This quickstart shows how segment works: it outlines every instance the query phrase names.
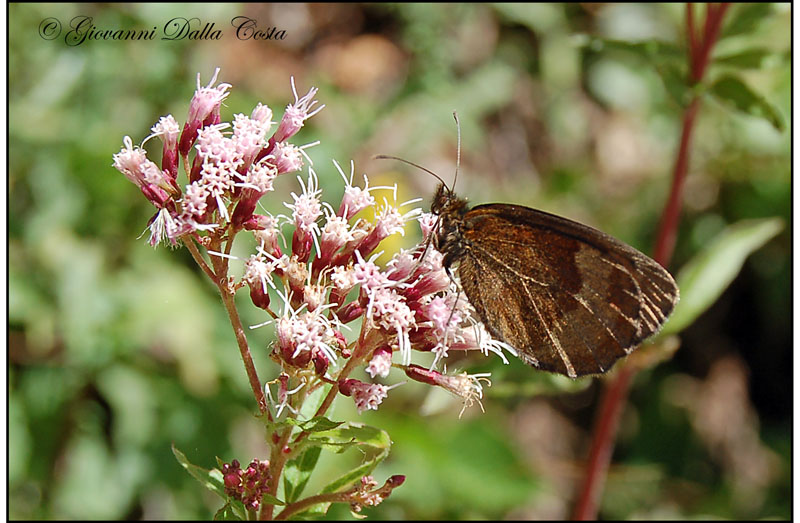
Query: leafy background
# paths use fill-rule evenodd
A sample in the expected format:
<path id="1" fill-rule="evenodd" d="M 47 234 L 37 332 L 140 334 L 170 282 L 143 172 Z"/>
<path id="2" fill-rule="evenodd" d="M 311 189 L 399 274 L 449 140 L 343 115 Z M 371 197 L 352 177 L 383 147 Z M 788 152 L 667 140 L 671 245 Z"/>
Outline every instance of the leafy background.
<path id="1" fill-rule="evenodd" d="M 370 159 L 377 153 L 399 155 L 449 177 L 455 163 L 454 109 L 460 114 L 463 140 L 458 192 L 476 202 L 507 201 L 533 206 L 591 224 L 649 252 L 669 185 L 681 123 L 674 71 L 651 67 L 660 43 L 684 46 L 684 4 L 370 5 L 13 4 L 9 6 L 9 195 L 8 496 L 10 518 L 207 518 L 221 505 L 185 472 L 171 454 L 172 442 L 200 466 L 267 456 L 251 393 L 220 302 L 184 250 L 150 249 L 139 237 L 153 209 L 110 164 L 125 134 L 140 142 L 163 113 L 184 119 L 199 71 L 205 85 L 217 65 L 233 88 L 222 120 L 264 101 L 278 114 L 290 99 L 289 77 L 293 74 L 301 91 L 315 84 L 326 107 L 303 131 L 299 143 L 322 140 L 311 152 L 326 198 L 334 204 L 344 190 L 331 158 L 369 174 L 372 184 L 398 183 L 402 200 L 431 194 L 436 180 L 398 164 Z M 684 332 L 674 358 L 638 375 L 624 416 L 600 511 L 601 518 L 790 518 L 791 386 L 791 234 L 788 226 L 751 257 L 722 297 Z M 388 431 L 393 441 L 391 456 L 374 472 L 379 483 L 392 474 L 407 474 L 407 482 L 369 516 L 388 519 L 563 518 L 570 514 L 601 389 L 597 379 L 571 382 L 513 364 L 458 361 L 471 372 L 494 371 L 482 412 L 475 406 L 457 420 L 458 403 L 410 383 L 394 390 L 379 411 L 364 413 L 360 420 Z M 749 218 L 779 217 L 790 223 L 790 5 L 735 5 L 716 51 L 718 73 L 732 72 L 762 98 L 757 109 L 736 92 L 705 97 L 695 132 L 682 221 L 672 269 L 677 270 L 728 225 Z M 99 29 L 150 29 L 178 16 L 212 22 L 225 34 L 220 41 L 91 41 L 75 47 L 39 38 L 38 25 L 51 16 L 66 24 L 75 15 L 88 15 Z M 287 31 L 283 41 L 239 41 L 228 22 L 240 14 Z M 357 454 L 323 455 L 309 493 L 360 460 Z M 264 329 L 249 333 L 263 382 L 276 374 L 267 354 L 270 339 Z M 264 205 L 276 213 L 298 182 L 286 176 Z M 411 233 L 383 245 L 389 252 L 417 241 Z M 354 419 L 353 406 L 340 401 L 333 418 Z M 264 320 L 241 300 L 245 324 Z M 334 507 L 328 517 L 349 518 L 347 507 Z"/>

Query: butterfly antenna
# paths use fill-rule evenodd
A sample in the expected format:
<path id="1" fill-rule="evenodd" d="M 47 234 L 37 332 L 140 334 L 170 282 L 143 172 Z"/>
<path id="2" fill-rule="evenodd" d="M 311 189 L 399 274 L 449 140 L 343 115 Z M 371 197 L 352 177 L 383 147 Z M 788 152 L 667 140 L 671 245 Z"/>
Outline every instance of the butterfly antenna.
<path id="1" fill-rule="evenodd" d="M 456 111 L 454 111 L 453 114 L 457 127 L 457 158 L 455 174 L 453 183 L 451 187 L 455 188 L 456 183 L 459 170 L 460 166 L 461 152 L 461 131 L 460 122 Z"/>
<path id="2" fill-rule="evenodd" d="M 372 158 L 377 159 L 390 159 L 400 161 L 424 171 L 432 175 L 438 180 L 447 188 L 449 192 L 452 192 L 443 179 L 438 175 L 432 171 L 424 167 L 410 161 L 395 156 L 387 155 L 377 155 Z"/>

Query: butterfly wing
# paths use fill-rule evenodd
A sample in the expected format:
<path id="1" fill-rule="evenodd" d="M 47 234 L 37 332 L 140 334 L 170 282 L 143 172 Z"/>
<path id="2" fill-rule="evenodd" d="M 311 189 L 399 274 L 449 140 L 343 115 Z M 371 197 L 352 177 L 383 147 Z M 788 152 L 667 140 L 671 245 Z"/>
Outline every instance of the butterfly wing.
<path id="1" fill-rule="evenodd" d="M 466 213 L 462 230 L 464 252 L 459 258 L 458 272 L 463 290 L 491 334 L 516 348 L 520 359 L 533 366 L 574 377 L 605 372 L 619 358 L 629 353 L 643 340 L 657 331 L 669 315 L 678 299 L 678 289 L 671 275 L 655 261 L 633 248 L 593 228 L 551 214 L 521 206 L 498 204 L 476 206 Z"/>

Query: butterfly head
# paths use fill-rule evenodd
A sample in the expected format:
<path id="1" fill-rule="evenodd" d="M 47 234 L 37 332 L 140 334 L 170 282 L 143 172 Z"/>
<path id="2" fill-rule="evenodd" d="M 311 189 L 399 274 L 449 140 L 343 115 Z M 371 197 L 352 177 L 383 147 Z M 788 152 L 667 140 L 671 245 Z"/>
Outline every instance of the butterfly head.
<path id="1" fill-rule="evenodd" d="M 431 212 L 438 216 L 443 216 L 461 218 L 467 211 L 467 201 L 457 196 L 447 187 L 441 182 L 437 189 L 431 205 Z"/>

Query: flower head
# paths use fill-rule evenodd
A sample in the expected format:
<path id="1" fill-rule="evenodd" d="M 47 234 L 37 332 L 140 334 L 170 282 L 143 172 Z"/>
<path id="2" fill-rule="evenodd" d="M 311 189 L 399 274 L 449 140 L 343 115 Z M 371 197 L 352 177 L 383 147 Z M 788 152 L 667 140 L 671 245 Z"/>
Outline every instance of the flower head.
<path id="1" fill-rule="evenodd" d="M 318 103 L 314 98 L 318 90 L 312 87 L 304 97 L 298 99 L 293 76 L 291 80 L 292 89 L 295 97 L 295 102 L 287 106 L 286 110 L 277 130 L 273 137 L 276 142 L 282 142 L 297 133 L 307 119 L 313 116 L 325 107 L 324 104 L 318 107 L 312 111 L 313 106 Z"/>
<path id="2" fill-rule="evenodd" d="M 387 397 L 388 387 L 384 385 L 376 384 L 368 384 L 355 379 L 347 379 L 339 381 L 339 392 L 346 396 L 352 396 L 359 414 L 368 409 L 376 410 L 383 400 Z"/>
<path id="3" fill-rule="evenodd" d="M 200 82 L 200 74 L 197 75 L 197 89 L 192 99 L 187 117 L 187 122 L 197 121 L 206 123 L 210 117 L 219 117 L 220 106 L 229 93 L 227 91 L 232 85 L 223 82 L 216 87 L 212 87 L 217 80 L 220 69 L 217 68 L 209 84 L 205 87 L 201 87 Z M 207 122 L 212 124 L 217 122 Z"/>

